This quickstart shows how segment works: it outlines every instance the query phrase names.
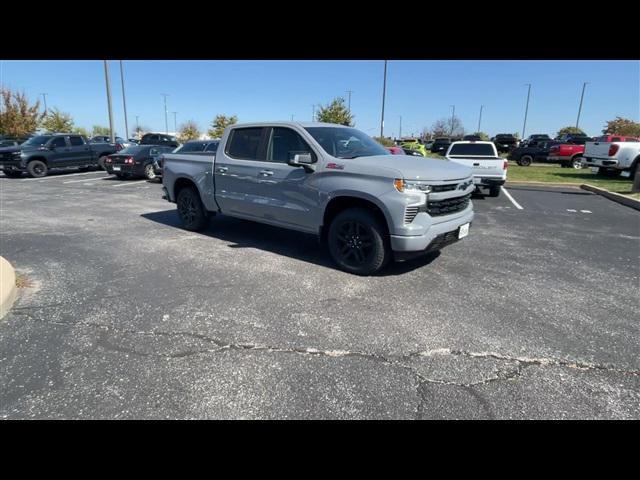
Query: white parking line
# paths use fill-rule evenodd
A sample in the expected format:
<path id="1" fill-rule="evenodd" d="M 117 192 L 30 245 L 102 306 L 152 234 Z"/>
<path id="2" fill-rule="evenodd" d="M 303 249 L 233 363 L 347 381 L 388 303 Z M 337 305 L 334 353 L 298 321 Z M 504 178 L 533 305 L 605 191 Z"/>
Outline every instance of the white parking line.
<path id="1" fill-rule="evenodd" d="M 98 180 L 104 180 L 110 176 L 106 175 L 105 176 L 94 179 L 86 179 L 75 180 L 63 182 L 63 184 L 66 184 L 84 182 Z"/>
<path id="2" fill-rule="evenodd" d="M 146 178 L 141 180 L 128 181 L 115 185 L 111 186 L 114 188 L 116 187 L 127 186 L 136 185 L 140 183 L 141 182 L 146 182 Z"/>
<path id="3" fill-rule="evenodd" d="M 501 187 L 502 190 L 510 201 L 511 201 L 516 208 L 522 210 L 523 208 L 524 207 L 520 206 L 504 187 Z"/>
<path id="4" fill-rule="evenodd" d="M 566 209 L 568 212 L 577 213 L 577 210 L 573 209 Z"/>
<path id="5" fill-rule="evenodd" d="M 92 172 L 88 172 L 68 174 L 63 174 L 41 178 L 24 178 L 19 181 L 40 181 L 38 182 L 57 179 L 64 179 L 68 177 L 74 176 L 87 175 L 104 174 L 106 172 L 100 171 L 96 171 Z"/>
<path id="6" fill-rule="evenodd" d="M 581 213 L 592 213 L 592 211 L 588 210 L 580 210 Z"/>

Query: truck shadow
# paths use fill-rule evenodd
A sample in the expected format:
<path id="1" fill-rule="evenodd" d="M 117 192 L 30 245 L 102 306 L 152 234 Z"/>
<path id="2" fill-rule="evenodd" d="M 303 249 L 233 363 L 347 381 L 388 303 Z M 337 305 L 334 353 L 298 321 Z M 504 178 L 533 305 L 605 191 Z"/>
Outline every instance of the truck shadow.
<path id="1" fill-rule="evenodd" d="M 318 238 L 313 235 L 284 229 L 263 224 L 220 215 L 216 215 L 210 221 L 208 226 L 202 231 L 193 233 L 211 237 L 227 242 L 229 248 L 236 249 L 250 248 L 259 249 L 332 269 L 338 270 L 331 258 L 326 247 L 320 245 Z M 375 276 L 387 276 L 400 275 L 429 264 L 439 256 L 439 252 L 403 262 L 392 262 Z M 175 209 L 141 214 L 144 219 L 165 225 L 181 229 L 181 224 Z"/>

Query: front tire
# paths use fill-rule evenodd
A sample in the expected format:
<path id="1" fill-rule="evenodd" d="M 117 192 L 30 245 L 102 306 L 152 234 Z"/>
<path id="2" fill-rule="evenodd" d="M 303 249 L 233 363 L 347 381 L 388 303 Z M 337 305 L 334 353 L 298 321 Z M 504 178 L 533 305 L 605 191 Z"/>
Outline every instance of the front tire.
<path id="1" fill-rule="evenodd" d="M 38 160 L 34 160 L 29 162 L 27 166 L 27 170 L 30 176 L 34 178 L 41 178 L 46 176 L 48 172 L 48 168 L 46 164 L 42 161 Z"/>
<path id="2" fill-rule="evenodd" d="M 149 164 L 145 166 L 144 171 L 144 175 L 147 180 L 153 180 L 157 178 L 157 176 L 155 173 L 153 164 Z"/>
<path id="3" fill-rule="evenodd" d="M 184 228 L 191 231 L 200 231 L 206 226 L 207 220 L 207 215 L 199 195 L 197 191 L 191 187 L 181 189 L 177 197 L 177 203 L 178 213 Z"/>
<path id="4" fill-rule="evenodd" d="M 349 273 L 366 276 L 375 273 L 385 266 L 390 259 L 390 250 L 388 236 L 386 229 L 382 224 L 370 211 L 360 208 L 350 208 L 338 214 L 330 224 L 328 235 L 328 244 L 330 253 L 339 268 Z"/>

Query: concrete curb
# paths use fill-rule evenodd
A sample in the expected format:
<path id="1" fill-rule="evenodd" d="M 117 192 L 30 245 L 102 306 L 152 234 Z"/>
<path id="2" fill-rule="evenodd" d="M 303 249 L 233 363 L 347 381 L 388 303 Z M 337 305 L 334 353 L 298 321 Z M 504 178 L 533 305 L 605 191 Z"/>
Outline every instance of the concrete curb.
<path id="1" fill-rule="evenodd" d="M 17 295 L 16 277 L 14 269 L 10 263 L 5 258 L 0 256 L 0 319 L 4 317 L 13 304 Z"/>
<path id="2" fill-rule="evenodd" d="M 592 192 L 605 197 L 611 200 L 624 205 L 640 211 L 640 201 L 630 198 L 620 194 L 614 193 L 604 189 L 587 184 L 582 184 L 580 187 L 585 190 Z"/>

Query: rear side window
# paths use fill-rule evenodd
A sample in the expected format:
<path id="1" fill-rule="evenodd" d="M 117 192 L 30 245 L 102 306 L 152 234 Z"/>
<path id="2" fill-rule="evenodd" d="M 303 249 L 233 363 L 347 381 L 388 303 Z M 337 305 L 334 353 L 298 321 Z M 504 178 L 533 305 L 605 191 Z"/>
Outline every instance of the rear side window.
<path id="1" fill-rule="evenodd" d="M 219 142 L 212 142 L 214 143 L 210 143 L 206 146 L 205 151 L 210 152 L 216 152 L 219 144 Z"/>
<path id="2" fill-rule="evenodd" d="M 77 136 L 70 136 L 70 142 L 72 146 L 80 146 L 84 145 L 84 143 L 81 137 Z"/>
<path id="3" fill-rule="evenodd" d="M 267 161 L 286 163 L 288 160 L 293 159 L 296 154 L 309 153 L 313 153 L 308 144 L 304 141 L 298 133 L 293 130 L 288 128 L 277 127 L 272 129 L 272 132 L 267 154 Z"/>
<path id="4" fill-rule="evenodd" d="M 205 144 L 200 142 L 190 142 L 182 145 L 182 146 L 179 150 L 180 153 L 195 152 L 203 152 L 204 150 Z"/>
<path id="5" fill-rule="evenodd" d="M 494 146 L 490 144 L 483 144 L 472 143 L 468 144 L 454 144 L 449 151 L 449 155 L 481 156 L 486 156 L 495 157 Z"/>
<path id="6" fill-rule="evenodd" d="M 263 133 L 263 127 L 257 128 L 244 128 L 234 129 L 231 134 L 231 136 L 226 153 L 233 158 L 251 160 L 258 160 L 258 153 Z"/>
<path id="7" fill-rule="evenodd" d="M 51 146 L 56 147 L 54 148 L 67 147 L 66 142 L 64 137 L 55 137 L 51 143 Z"/>

